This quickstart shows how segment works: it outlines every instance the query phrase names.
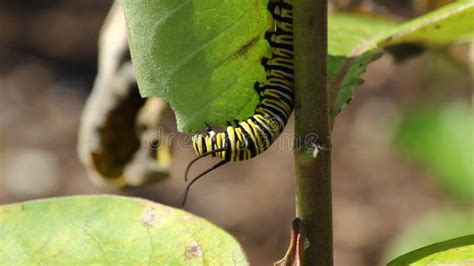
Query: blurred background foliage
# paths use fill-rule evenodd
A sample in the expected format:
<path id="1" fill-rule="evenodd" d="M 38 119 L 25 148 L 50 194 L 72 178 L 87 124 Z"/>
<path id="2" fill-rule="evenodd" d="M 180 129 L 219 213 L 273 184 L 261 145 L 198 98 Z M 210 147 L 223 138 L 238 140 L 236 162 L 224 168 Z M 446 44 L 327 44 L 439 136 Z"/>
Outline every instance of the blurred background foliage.
<path id="1" fill-rule="evenodd" d="M 472 201 L 474 197 L 474 186 L 472 186 L 474 171 L 474 167 L 472 153 L 474 149 L 473 132 L 474 118 L 471 107 L 466 104 L 460 103 L 452 103 L 454 104 L 435 107 L 437 106 L 425 106 L 419 107 L 407 113 L 401 122 L 396 138 L 398 146 L 403 153 L 411 160 L 424 167 L 434 182 L 447 192 L 452 193 L 452 196 L 469 201 Z"/>
<path id="2" fill-rule="evenodd" d="M 335 265 L 377 265 L 409 250 L 429 243 L 473 232 L 473 154 L 472 79 L 469 68 L 473 61 L 468 44 L 444 50 L 424 53 L 420 56 L 398 64 L 388 55 L 370 66 L 364 76 L 365 82 L 352 102 L 338 118 L 334 130 L 333 195 L 334 201 Z M 96 74 L 98 32 L 112 1 L 98 0 L 0 0 L 0 25 L 8 25 L 0 28 L 0 204 L 53 196 L 98 193 L 110 193 L 143 197 L 177 207 L 184 187 L 182 177 L 185 165 L 195 156 L 191 149 L 173 149 L 170 179 L 158 184 L 124 191 L 97 187 L 90 182 L 76 156 L 76 141 L 81 111 Z M 230 232 L 242 243 L 252 263 L 256 265 L 267 265 L 283 254 L 287 245 L 289 225 L 294 215 L 294 187 L 292 153 L 287 140 L 279 139 L 274 148 L 254 160 L 234 164 L 212 174 L 195 187 L 189 203 L 189 210 L 212 221 Z M 409 18 L 426 12 L 450 1 L 389 1 L 340 0 L 332 2 L 332 9 Z M 163 125 L 167 130 L 177 134 L 174 119 L 171 115 Z M 292 119 L 285 132 L 292 133 Z M 202 163 L 211 165 L 211 159 Z"/>

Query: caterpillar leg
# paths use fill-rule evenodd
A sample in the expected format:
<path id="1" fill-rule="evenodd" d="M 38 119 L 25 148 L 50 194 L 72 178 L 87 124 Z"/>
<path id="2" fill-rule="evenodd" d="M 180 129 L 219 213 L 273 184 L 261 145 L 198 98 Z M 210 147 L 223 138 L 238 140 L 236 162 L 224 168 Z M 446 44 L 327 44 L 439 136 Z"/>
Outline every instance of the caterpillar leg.
<path id="1" fill-rule="evenodd" d="M 265 90 L 264 85 L 264 84 L 257 82 L 256 83 L 255 81 L 254 88 L 259 95 L 261 95 L 259 94 Z"/>
<path id="2" fill-rule="evenodd" d="M 208 133 L 212 131 L 212 127 L 207 123 L 205 123 L 206 126 L 205 131 Z"/>

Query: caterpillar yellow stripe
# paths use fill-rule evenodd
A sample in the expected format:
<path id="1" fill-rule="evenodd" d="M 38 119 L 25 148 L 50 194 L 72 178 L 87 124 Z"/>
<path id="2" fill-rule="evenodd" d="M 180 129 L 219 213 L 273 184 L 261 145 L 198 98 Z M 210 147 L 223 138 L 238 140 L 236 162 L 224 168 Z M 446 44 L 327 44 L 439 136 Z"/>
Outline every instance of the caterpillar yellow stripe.
<path id="1" fill-rule="evenodd" d="M 193 148 L 199 157 L 192 161 L 188 166 L 185 177 L 191 165 L 200 158 L 208 156 L 220 158 L 222 161 L 195 177 L 188 185 L 183 204 L 184 206 L 189 189 L 194 182 L 202 176 L 228 162 L 235 161 L 247 160 L 256 156 L 268 149 L 284 129 L 294 106 L 294 100 L 293 29 L 293 9 L 290 0 L 270 0 L 268 6 L 275 23 L 274 30 L 264 34 L 271 47 L 271 57 L 262 59 L 262 64 L 266 71 L 266 80 L 262 83 L 256 82 L 254 87 L 259 95 L 260 100 L 253 115 L 246 120 L 230 122 L 224 131 L 217 133 L 208 126 L 204 133 L 195 134 L 192 138 Z"/>

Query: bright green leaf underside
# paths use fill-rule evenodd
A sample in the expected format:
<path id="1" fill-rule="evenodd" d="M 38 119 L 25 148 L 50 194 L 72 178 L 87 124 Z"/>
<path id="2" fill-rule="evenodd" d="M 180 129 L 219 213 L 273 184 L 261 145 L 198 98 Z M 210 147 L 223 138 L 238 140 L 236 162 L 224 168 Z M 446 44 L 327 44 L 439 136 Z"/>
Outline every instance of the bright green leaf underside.
<path id="1" fill-rule="evenodd" d="M 183 211 L 141 199 L 110 196 L 82 196 L 43 200 L 0 206 L 0 265 L 173 265 L 243 265 L 247 265 L 246 258 L 238 243 L 227 233 L 203 219 Z"/>
<path id="2" fill-rule="evenodd" d="M 193 132 L 202 130 L 207 125 L 225 126 L 227 121 L 245 119 L 253 113 L 259 98 L 253 87 L 255 81 L 264 81 L 265 73 L 260 61 L 263 56 L 269 56 L 269 45 L 264 39 L 264 32 L 271 28 L 271 16 L 266 7 L 269 0 L 166 0 L 158 1 L 136 0 L 124 0 L 124 6 L 129 32 L 130 47 L 141 93 L 144 97 L 155 96 L 161 97 L 168 101 L 175 112 L 179 131 L 184 132 Z M 474 31 L 469 25 L 470 19 L 474 14 L 474 1 L 460 1 L 432 13 L 403 24 L 385 19 L 360 15 L 334 14 L 329 18 L 329 71 L 328 80 L 333 108 L 332 112 L 334 117 L 352 97 L 354 87 L 362 83 L 361 76 L 368 64 L 380 56 L 380 50 L 389 45 L 404 43 L 445 44 L 467 39 Z"/>
<path id="3" fill-rule="evenodd" d="M 257 81 L 263 81 L 265 77 L 264 69 L 260 64 L 261 57 L 269 52 L 269 45 L 264 39 L 264 34 L 271 26 L 270 15 L 267 10 L 267 0 L 168 0 L 156 1 L 140 0 L 124 0 L 124 7 L 130 34 L 130 47 L 142 96 L 159 96 L 168 101 L 175 112 L 179 131 L 197 131 L 203 129 L 206 123 L 213 125 L 222 125 L 235 119 L 246 119 L 254 110 L 259 98 L 252 85 Z"/>
<path id="4" fill-rule="evenodd" d="M 388 264 L 390 266 L 401 266 L 412 265 L 416 266 L 427 265 L 468 265 L 472 263 L 474 259 L 474 235 L 470 235 L 464 237 L 458 238 L 435 244 L 413 251 L 398 258 Z"/>

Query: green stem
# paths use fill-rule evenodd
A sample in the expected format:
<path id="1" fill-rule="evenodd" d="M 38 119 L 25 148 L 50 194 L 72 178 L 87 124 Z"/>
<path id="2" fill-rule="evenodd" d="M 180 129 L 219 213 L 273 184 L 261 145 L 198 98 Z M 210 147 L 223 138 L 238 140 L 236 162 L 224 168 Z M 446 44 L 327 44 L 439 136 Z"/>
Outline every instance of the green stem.
<path id="1" fill-rule="evenodd" d="M 327 80 L 327 0 L 294 0 L 294 31 L 295 53 L 295 87 L 296 98 L 295 115 L 296 119 L 295 130 L 297 138 L 295 147 L 297 215 L 303 219 L 306 242 L 303 254 L 303 266 L 310 265 L 324 266 L 333 264 L 332 235 L 331 167 L 331 152 L 330 127 Z M 315 158 L 315 144 L 320 147 Z"/>

